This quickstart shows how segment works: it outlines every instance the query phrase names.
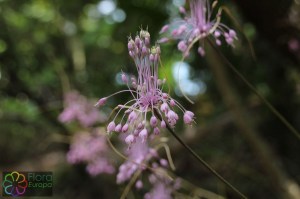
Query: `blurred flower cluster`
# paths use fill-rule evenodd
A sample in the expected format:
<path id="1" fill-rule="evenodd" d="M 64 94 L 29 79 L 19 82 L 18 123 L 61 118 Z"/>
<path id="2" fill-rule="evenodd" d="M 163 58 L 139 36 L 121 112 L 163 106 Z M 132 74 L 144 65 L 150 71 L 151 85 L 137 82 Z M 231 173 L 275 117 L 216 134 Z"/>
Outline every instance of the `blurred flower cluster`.
<path id="1" fill-rule="evenodd" d="M 115 169 L 111 162 L 110 151 L 109 147 L 108 147 L 105 134 L 97 132 L 93 133 L 83 132 L 79 132 L 74 135 L 72 143 L 71 143 L 69 152 L 67 154 L 67 161 L 72 164 L 76 164 L 82 162 L 87 164 L 86 170 L 90 175 L 95 176 L 102 173 L 106 173 L 110 174 L 114 173 Z"/>
<path id="2" fill-rule="evenodd" d="M 88 127 L 93 125 L 97 123 L 98 122 L 104 122 L 106 119 L 105 115 L 97 110 L 93 105 L 94 104 L 85 97 L 81 95 L 76 91 L 71 91 L 67 93 L 66 94 L 64 98 L 65 107 L 62 113 L 60 114 L 58 119 L 63 123 L 68 123 L 73 121 L 77 121 L 84 127 Z"/>
<path id="3" fill-rule="evenodd" d="M 204 39 L 211 35 L 214 38 L 215 42 L 218 46 L 222 45 L 221 37 L 225 37 L 225 42 L 233 47 L 234 42 L 237 38 L 236 33 L 233 29 L 231 29 L 226 25 L 220 22 L 221 18 L 221 8 L 214 19 L 212 15 L 214 7 L 216 3 L 215 1 L 211 7 L 209 0 L 189 0 L 190 13 L 186 12 L 185 7 L 180 7 L 179 10 L 182 14 L 184 18 L 175 20 L 169 24 L 162 27 L 160 33 L 165 35 L 165 37 L 162 37 L 159 42 L 163 43 L 173 39 L 175 40 L 179 40 L 177 48 L 182 52 L 185 57 L 189 55 L 189 51 L 192 46 L 197 42 L 199 42 L 198 52 L 201 56 L 205 56 L 204 43 Z"/>

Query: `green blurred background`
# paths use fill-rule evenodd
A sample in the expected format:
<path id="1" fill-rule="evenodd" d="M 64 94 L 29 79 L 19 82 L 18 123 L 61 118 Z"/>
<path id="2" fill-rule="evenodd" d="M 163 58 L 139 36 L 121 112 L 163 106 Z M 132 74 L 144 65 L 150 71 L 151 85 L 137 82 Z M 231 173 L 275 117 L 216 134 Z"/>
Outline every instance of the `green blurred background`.
<path id="1" fill-rule="evenodd" d="M 47 0 L 0 0 L 0 171 L 16 169 L 26 171 L 53 171 L 55 178 L 53 198 L 119 198 L 126 185 L 116 185 L 114 175 L 101 175 L 91 178 L 85 171 L 84 165 L 69 165 L 64 158 L 69 146 L 65 138 L 79 130 L 73 125 L 63 125 L 56 119 L 63 108 L 63 95 L 73 88 L 96 102 L 98 98 L 108 95 L 124 87 L 118 83 L 121 70 L 134 74 L 135 68 L 127 53 L 127 39 L 129 35 L 135 35 L 141 28 L 148 28 L 153 42 L 160 38 L 158 33 L 162 26 L 178 15 L 178 6 L 184 3 L 180 0 L 167 1 L 153 0 L 77 0 L 69 1 Z M 180 94 L 175 70 L 181 57 L 175 43 L 161 46 L 163 66 L 161 74 L 167 77 L 174 96 L 186 107 L 196 112 L 196 125 L 192 128 L 178 127 L 178 131 L 190 146 L 229 181 L 250 198 L 299 198 L 300 168 L 300 142 L 271 112 L 262 102 L 227 66 L 217 53 L 206 44 L 207 56 L 200 59 L 195 50 L 187 60 L 182 70 L 185 91 L 196 103 L 191 105 Z M 220 50 L 255 87 L 262 95 L 266 97 L 295 128 L 300 130 L 300 73 L 299 69 L 300 57 L 300 17 L 298 0 L 260 0 L 224 1 L 218 2 L 228 7 L 237 24 L 224 13 L 222 21 L 237 30 L 239 39 L 234 49 L 224 45 Z M 190 181 L 195 185 L 230 198 L 238 198 L 217 179 L 190 156 L 176 143 L 171 149 L 177 170 L 175 174 Z M 124 94 L 111 100 L 103 112 L 110 113 L 109 107 L 123 102 L 130 97 Z M 134 190 L 129 198 L 142 198 L 142 194 Z M 256 56 L 252 56 L 246 37 L 253 46 Z"/>

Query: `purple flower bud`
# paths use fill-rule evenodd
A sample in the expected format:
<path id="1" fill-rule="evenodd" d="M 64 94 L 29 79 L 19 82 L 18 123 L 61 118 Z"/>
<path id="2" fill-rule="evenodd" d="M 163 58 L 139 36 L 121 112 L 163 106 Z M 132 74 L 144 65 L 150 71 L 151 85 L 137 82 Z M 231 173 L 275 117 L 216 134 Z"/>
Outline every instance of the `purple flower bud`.
<path id="1" fill-rule="evenodd" d="M 144 124 L 143 123 L 139 123 L 138 125 L 138 129 L 140 129 L 144 128 Z"/>
<path id="2" fill-rule="evenodd" d="M 134 46 L 134 42 L 131 38 L 128 43 L 128 49 L 129 51 L 133 50 Z"/>
<path id="3" fill-rule="evenodd" d="M 151 53 L 149 57 L 150 61 L 154 61 L 154 55 L 152 54 Z"/>
<path id="4" fill-rule="evenodd" d="M 216 42 L 217 45 L 220 46 L 221 46 L 222 42 L 221 44 L 221 40 L 217 39 Z"/>
<path id="5" fill-rule="evenodd" d="M 136 188 L 139 189 L 143 188 L 143 184 L 141 180 L 138 180 L 135 185 Z"/>
<path id="6" fill-rule="evenodd" d="M 161 106 L 160 109 L 161 111 L 166 113 L 169 109 L 168 104 L 164 102 Z"/>
<path id="7" fill-rule="evenodd" d="M 107 127 L 107 132 L 109 133 L 113 131 L 114 131 L 116 126 L 115 127 L 115 122 L 113 121 L 109 123 Z"/>
<path id="8" fill-rule="evenodd" d="M 164 37 L 160 39 L 159 38 L 158 43 L 165 43 L 169 41 L 169 38 L 165 37 Z"/>
<path id="9" fill-rule="evenodd" d="M 153 133 L 156 135 L 159 135 L 160 133 L 160 131 L 158 127 L 156 127 L 153 129 Z"/>
<path id="10" fill-rule="evenodd" d="M 143 45 L 142 50 L 143 55 L 146 55 L 148 52 L 148 50 L 146 46 L 144 46 Z"/>
<path id="11" fill-rule="evenodd" d="M 179 26 L 177 34 L 180 35 L 183 33 L 184 33 L 185 29 L 186 31 L 186 26 L 184 25 L 180 25 L 180 28 Z"/>
<path id="12" fill-rule="evenodd" d="M 236 37 L 236 32 L 234 30 L 230 29 L 229 32 L 229 36 L 233 38 Z"/>
<path id="13" fill-rule="evenodd" d="M 134 51 L 129 51 L 129 55 L 132 57 L 134 57 L 135 54 Z"/>
<path id="14" fill-rule="evenodd" d="M 139 37 L 137 35 L 135 38 L 135 43 L 138 48 L 140 47 L 141 41 Z"/>
<path id="15" fill-rule="evenodd" d="M 119 124 L 115 127 L 115 132 L 121 132 L 122 128 L 122 126 L 123 125 Z"/>
<path id="16" fill-rule="evenodd" d="M 167 32 L 169 28 L 169 25 L 164 25 L 160 31 L 159 33 L 161 34 Z"/>
<path id="17" fill-rule="evenodd" d="M 168 99 L 168 94 L 164 93 L 163 92 L 162 96 L 164 99 Z"/>
<path id="18" fill-rule="evenodd" d="M 160 164 L 165 167 L 169 166 L 168 165 L 168 161 L 165 159 L 160 159 Z"/>
<path id="19" fill-rule="evenodd" d="M 217 31 L 217 29 L 214 33 L 215 38 L 216 37 L 220 37 L 221 35 L 220 31 Z"/>
<path id="20" fill-rule="evenodd" d="M 142 138 L 142 142 L 143 142 L 147 139 L 148 135 L 148 133 L 147 129 L 143 129 L 139 134 L 139 137 Z"/>
<path id="21" fill-rule="evenodd" d="M 150 37 L 145 37 L 145 45 L 148 46 L 150 45 Z"/>
<path id="22" fill-rule="evenodd" d="M 171 34 L 173 35 L 171 36 L 177 37 L 178 35 L 178 30 L 176 29 L 174 30 L 173 30 Z"/>
<path id="23" fill-rule="evenodd" d="M 190 111 L 186 111 L 184 114 L 183 119 L 185 124 L 191 124 L 193 121 L 194 113 L 193 113 Z"/>
<path id="24" fill-rule="evenodd" d="M 131 134 L 129 135 L 125 138 L 125 142 L 129 145 L 130 145 L 135 142 L 135 137 Z"/>
<path id="25" fill-rule="evenodd" d="M 233 40 L 234 41 L 232 37 L 228 37 L 227 36 L 226 41 L 229 45 L 233 44 Z"/>
<path id="26" fill-rule="evenodd" d="M 122 128 L 122 132 L 125 133 L 128 131 L 129 125 L 126 123 Z"/>
<path id="27" fill-rule="evenodd" d="M 133 111 L 129 114 L 128 119 L 128 121 L 131 122 L 135 121 L 137 118 L 137 113 L 136 115 L 135 111 Z"/>
<path id="28" fill-rule="evenodd" d="M 97 106 L 102 106 L 106 103 L 107 99 L 106 97 L 99 99 L 99 101 L 94 105 Z"/>
<path id="29" fill-rule="evenodd" d="M 141 130 L 136 129 L 133 131 L 133 135 L 136 137 L 139 135 L 140 131 Z"/>
<path id="30" fill-rule="evenodd" d="M 178 116 L 174 111 L 170 110 L 169 110 L 167 114 L 168 119 L 173 120 L 178 120 Z"/>
<path id="31" fill-rule="evenodd" d="M 190 111 L 186 111 L 185 114 L 189 115 L 190 117 L 194 117 L 194 113 Z"/>
<path id="32" fill-rule="evenodd" d="M 157 118 L 154 116 L 153 115 L 150 119 L 150 124 L 153 128 L 154 127 L 157 125 Z"/>
<path id="33" fill-rule="evenodd" d="M 178 50 L 182 51 L 180 52 L 185 52 L 187 50 L 187 46 L 185 42 L 186 41 L 181 41 L 179 42 L 177 48 L 178 46 Z"/>
<path id="34" fill-rule="evenodd" d="M 166 124 L 164 120 L 162 121 L 161 122 L 161 128 L 166 128 Z"/>

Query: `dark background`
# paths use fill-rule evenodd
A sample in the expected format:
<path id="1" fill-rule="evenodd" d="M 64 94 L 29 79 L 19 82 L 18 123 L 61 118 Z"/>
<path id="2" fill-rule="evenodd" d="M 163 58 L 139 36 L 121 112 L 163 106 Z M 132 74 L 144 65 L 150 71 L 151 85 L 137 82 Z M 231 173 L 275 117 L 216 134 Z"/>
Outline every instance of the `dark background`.
<path id="1" fill-rule="evenodd" d="M 121 9 L 127 15 L 123 21 L 113 17 L 113 14 L 101 15 L 97 10 L 98 1 L 88 0 L 59 1 L 33 0 L 0 0 L 0 170 L 52 171 L 55 177 L 54 198 L 118 198 L 126 185 L 116 185 L 114 175 L 100 175 L 92 178 L 85 172 L 84 165 L 70 166 L 64 158 L 69 146 L 64 138 L 72 135 L 77 131 L 76 127 L 62 124 L 56 119 L 63 108 L 63 95 L 71 89 L 75 89 L 95 102 L 99 98 L 119 90 L 121 86 L 116 81 L 116 74 L 122 70 L 134 73 L 135 68 L 127 53 L 127 37 L 134 34 L 142 28 L 148 28 L 153 42 L 159 38 L 158 32 L 177 12 L 177 8 L 171 1 L 141 0 L 114 1 L 117 9 Z M 300 172 L 300 141 L 286 127 L 241 80 L 207 44 L 207 54 L 206 58 L 200 58 L 195 51 L 187 60 L 191 67 L 190 78 L 199 80 L 207 86 L 205 92 L 192 97 L 196 104 L 190 104 L 182 97 L 171 94 L 187 107 L 196 113 L 196 124 L 193 129 L 179 126 L 177 130 L 190 146 L 229 181 L 250 198 L 300 198 L 299 192 Z M 300 9 L 299 0 L 244 0 L 242 1 L 220 1 L 219 4 L 227 6 L 238 25 L 224 12 L 222 22 L 237 30 L 239 39 L 234 49 L 224 45 L 219 49 L 254 86 L 296 129 L 300 130 L 300 74 L 299 70 L 300 54 Z M 177 169 L 175 173 L 197 186 L 230 198 L 238 198 L 210 173 L 185 152 L 183 148 L 174 142 L 171 146 L 172 154 Z M 165 71 L 172 89 L 177 87 L 172 74 L 172 64 L 181 58 L 175 43 L 162 46 L 162 59 L 165 64 Z M 122 95 L 113 99 L 110 103 L 115 105 L 123 102 L 131 96 Z M 246 37 L 253 46 L 256 57 L 252 56 Z M 142 194 L 133 190 L 135 198 L 142 198 Z"/>

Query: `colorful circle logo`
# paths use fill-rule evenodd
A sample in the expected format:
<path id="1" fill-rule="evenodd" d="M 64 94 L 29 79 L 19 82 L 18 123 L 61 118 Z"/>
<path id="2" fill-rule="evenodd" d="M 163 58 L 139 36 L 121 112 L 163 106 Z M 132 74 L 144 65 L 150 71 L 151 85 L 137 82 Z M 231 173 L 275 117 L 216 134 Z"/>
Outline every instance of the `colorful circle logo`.
<path id="1" fill-rule="evenodd" d="M 23 174 L 17 173 L 19 172 L 14 171 L 14 172 L 6 174 L 3 181 L 2 185 L 6 194 L 8 195 L 15 196 L 19 196 L 24 194 L 28 185 L 28 182 Z"/>

